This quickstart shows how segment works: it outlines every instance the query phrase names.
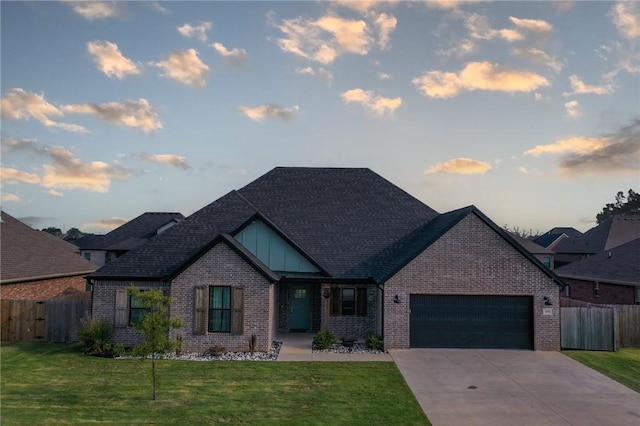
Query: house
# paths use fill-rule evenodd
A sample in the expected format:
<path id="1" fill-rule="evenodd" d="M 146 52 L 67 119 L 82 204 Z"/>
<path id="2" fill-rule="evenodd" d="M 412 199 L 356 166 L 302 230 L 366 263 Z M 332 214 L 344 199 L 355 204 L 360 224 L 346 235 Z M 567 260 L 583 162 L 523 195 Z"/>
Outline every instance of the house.
<path id="1" fill-rule="evenodd" d="M 512 233 L 511 236 L 530 253 L 534 256 L 540 261 L 548 268 L 553 269 L 554 267 L 554 252 L 550 249 L 539 245 L 533 241 L 527 239 L 519 236 Z"/>
<path id="2" fill-rule="evenodd" d="M 180 213 L 156 212 L 147 212 L 124 224 L 105 235 L 87 235 L 72 242 L 79 247 L 84 258 L 99 266 L 102 266 L 132 249 L 146 242 L 153 237 L 163 232 L 184 219 L 184 216 Z"/>
<path id="3" fill-rule="evenodd" d="M 570 227 L 555 227 L 546 233 L 542 235 L 538 236 L 533 239 L 533 242 L 543 247 L 553 250 L 556 245 L 564 238 L 571 238 L 576 237 L 583 234 L 574 228 Z"/>
<path id="4" fill-rule="evenodd" d="M 128 345 L 136 343 L 141 335 L 131 326 L 141 314 L 137 301 L 127 294 L 127 288 L 160 289 L 172 298 L 170 311 L 186 323 L 180 333 L 184 351 L 205 351 L 216 344 L 224 345 L 229 350 L 246 350 L 249 338 L 255 334 L 258 351 L 269 349 L 278 332 L 303 332 L 330 331 L 338 337 L 362 337 L 372 332 L 383 336 L 386 349 L 418 347 L 519 348 L 542 350 L 560 350 L 559 294 L 564 282 L 473 205 L 444 214 L 440 214 L 369 169 L 277 167 L 239 190 L 231 191 L 143 245 L 132 250 L 89 276 L 93 286 L 93 316 L 106 318 L 115 325 L 115 340 Z"/>
<path id="5" fill-rule="evenodd" d="M 599 304 L 640 304 L 640 238 L 631 241 L 608 250 L 568 264 L 557 269 L 556 273 L 563 278 L 569 287 L 568 298 Z"/>
<path id="6" fill-rule="evenodd" d="M 640 237 L 640 215 L 614 215 L 581 235 L 564 239 L 557 244 L 553 249 L 555 253 L 555 266 L 559 267 L 580 259 L 607 251 L 617 246 Z"/>
<path id="7" fill-rule="evenodd" d="M 18 299 L 45 300 L 58 297 L 76 295 L 86 292 L 86 283 L 84 276 L 96 270 L 97 266 L 80 257 L 77 247 L 45 232 L 34 230 L 2 210 L 0 228 L 0 295 L 2 299 Z"/>

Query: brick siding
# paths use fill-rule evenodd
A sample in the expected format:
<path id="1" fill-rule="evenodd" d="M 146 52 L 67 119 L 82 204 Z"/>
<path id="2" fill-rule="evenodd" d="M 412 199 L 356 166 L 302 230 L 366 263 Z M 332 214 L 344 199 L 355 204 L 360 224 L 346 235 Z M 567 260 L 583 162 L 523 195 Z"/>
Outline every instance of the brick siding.
<path id="1" fill-rule="evenodd" d="M 555 351 L 560 350 L 560 319 L 559 286 L 536 266 L 503 239 L 477 216 L 473 214 L 466 217 L 384 284 L 384 340 L 386 349 L 409 349 L 409 327 L 410 323 L 409 298 L 411 294 L 527 295 L 533 297 L 534 350 Z M 552 303 L 552 315 L 543 316 L 544 296 L 550 296 Z M 402 303 L 394 303 L 393 299 L 397 293 Z"/>
<path id="2" fill-rule="evenodd" d="M 594 282 L 567 278 L 563 280 L 568 283 L 570 289 L 569 298 L 597 304 L 635 304 L 635 287 L 605 283 L 599 282 L 599 294 L 596 298 L 594 294 Z"/>
<path id="3" fill-rule="evenodd" d="M 249 340 L 254 333 L 257 338 L 256 350 L 265 351 L 270 349 L 274 338 L 274 309 L 275 285 L 271 284 L 224 243 L 219 243 L 181 273 L 172 281 L 171 288 L 172 303 L 171 312 L 185 322 L 184 327 L 176 332 L 183 336 L 183 352 L 203 352 L 216 345 L 224 345 L 228 351 L 247 351 Z M 213 333 L 207 332 L 203 335 L 194 334 L 194 288 L 201 286 L 217 286 L 243 287 L 244 300 L 243 309 L 243 335 L 233 335 L 229 333 Z"/>
<path id="4" fill-rule="evenodd" d="M 64 297 L 86 292 L 86 282 L 83 276 L 73 276 L 71 277 L 64 277 L 34 281 L 7 284 L 3 284 L 0 288 L 0 296 L 2 299 L 23 300 L 46 300 L 58 297 Z"/>

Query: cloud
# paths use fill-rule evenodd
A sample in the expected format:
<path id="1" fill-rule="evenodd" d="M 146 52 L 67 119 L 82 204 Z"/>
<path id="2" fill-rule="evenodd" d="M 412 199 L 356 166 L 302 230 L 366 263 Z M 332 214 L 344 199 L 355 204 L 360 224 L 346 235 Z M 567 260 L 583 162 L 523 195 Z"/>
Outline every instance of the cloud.
<path id="1" fill-rule="evenodd" d="M 462 5 L 474 3 L 478 3 L 487 0 L 426 0 L 426 4 L 429 8 L 449 10 L 456 10 Z"/>
<path id="2" fill-rule="evenodd" d="M 525 174 L 530 174 L 539 175 L 543 173 L 537 169 L 527 169 L 527 168 L 523 166 L 520 166 L 516 168 L 520 173 Z"/>
<path id="3" fill-rule="evenodd" d="M 577 100 L 574 100 L 567 102 L 564 104 L 568 118 L 578 119 L 581 115 L 579 108 L 579 104 Z"/>
<path id="4" fill-rule="evenodd" d="M 87 50 L 91 55 L 99 70 L 109 77 L 115 77 L 122 80 L 126 75 L 137 75 L 141 72 L 134 62 L 123 56 L 116 44 L 106 41 L 93 41 L 87 43 Z"/>
<path id="5" fill-rule="evenodd" d="M 123 218 L 115 217 L 111 217 L 111 218 L 81 225 L 83 229 L 92 228 L 114 229 L 128 222 L 128 220 Z"/>
<path id="6" fill-rule="evenodd" d="M 22 140 L 7 138 L 3 147 L 5 152 L 24 151 L 45 159 L 48 163 L 42 165 L 43 172 L 42 176 L 19 172 L 14 169 L 3 169 L 2 178 L 4 179 L 34 184 L 39 184 L 49 190 L 59 191 L 67 189 L 82 189 L 93 192 L 107 192 L 112 179 L 124 179 L 131 176 L 133 172 L 118 165 L 109 165 L 101 161 L 85 162 L 78 158 L 69 150 L 63 147 L 47 147 L 41 146 L 29 140 Z"/>
<path id="7" fill-rule="evenodd" d="M 3 192 L 1 198 L 2 202 L 20 202 L 22 201 L 20 197 L 17 195 L 13 193 L 11 193 Z"/>
<path id="8" fill-rule="evenodd" d="M 21 183 L 36 184 L 40 183 L 40 177 L 36 174 L 25 172 L 20 171 L 14 168 L 5 168 L 3 167 L 0 174 L 3 182 L 8 183 L 15 183 L 19 182 Z"/>
<path id="9" fill-rule="evenodd" d="M 248 55 L 245 49 L 234 48 L 229 51 L 225 46 L 220 43 L 215 42 L 211 45 L 215 51 L 231 64 L 237 66 L 244 66 L 248 59 Z"/>
<path id="10" fill-rule="evenodd" d="M 363 13 L 376 8 L 396 3 L 400 0 L 358 0 L 357 1 L 351 0 L 336 0 L 335 4 Z"/>
<path id="11" fill-rule="evenodd" d="M 298 68 L 294 71 L 299 74 L 303 74 L 312 75 L 317 77 L 328 85 L 332 84 L 334 78 L 331 72 L 321 67 L 315 69 L 311 67 L 307 67 L 303 68 Z"/>
<path id="12" fill-rule="evenodd" d="M 163 6 L 158 1 L 154 1 L 149 3 L 149 6 L 153 9 L 157 11 L 162 14 L 167 15 L 172 13 L 172 11 L 168 9 Z"/>
<path id="13" fill-rule="evenodd" d="M 177 28 L 178 32 L 184 36 L 189 38 L 194 37 L 198 38 L 200 41 L 205 42 L 207 39 L 207 33 L 212 27 L 212 22 L 201 22 L 201 24 L 193 26 L 189 24 L 185 24 Z"/>
<path id="14" fill-rule="evenodd" d="M 357 88 L 355 89 L 349 90 L 341 94 L 341 96 L 345 103 L 349 103 L 353 102 L 361 104 L 366 109 L 378 115 L 393 114 L 394 111 L 401 106 L 403 100 L 399 97 L 393 98 L 387 98 L 376 95 L 373 91 L 367 91 Z"/>
<path id="15" fill-rule="evenodd" d="M 0 100 L 0 107 L 2 116 L 10 119 L 15 120 L 34 118 L 46 127 L 52 127 L 74 132 L 89 132 L 83 126 L 55 121 L 49 117 L 61 117 L 64 115 L 63 111 L 45 100 L 44 95 L 40 94 L 29 93 L 20 88 L 13 88 L 5 97 Z"/>
<path id="16" fill-rule="evenodd" d="M 260 122 L 267 118 L 277 118 L 286 121 L 292 119 L 299 110 L 298 106 L 289 107 L 289 108 L 279 106 L 275 104 L 263 104 L 256 106 L 240 106 L 239 111 L 254 121 Z"/>
<path id="17" fill-rule="evenodd" d="M 118 4 L 114 1 L 85 1 L 67 0 L 64 2 L 71 6 L 74 12 L 91 21 L 101 19 L 116 17 L 119 13 Z"/>
<path id="18" fill-rule="evenodd" d="M 457 158 L 434 165 L 425 170 L 425 174 L 445 173 L 450 174 L 484 174 L 493 169 L 489 163 L 462 157 L 463 158 Z"/>
<path id="19" fill-rule="evenodd" d="M 539 102 L 540 101 L 547 100 L 550 98 L 545 97 L 540 93 L 536 92 L 535 94 L 534 92 L 534 100 Z"/>
<path id="20" fill-rule="evenodd" d="M 525 36 L 517 30 L 511 29 L 503 29 L 497 30 L 492 27 L 488 19 L 485 15 L 474 13 L 470 13 L 468 14 L 463 14 L 465 25 L 469 33 L 469 35 L 472 39 L 489 40 L 496 38 L 500 38 L 506 41 L 513 42 L 523 40 Z"/>
<path id="21" fill-rule="evenodd" d="M 593 152 L 603 148 L 608 144 L 607 138 L 595 137 L 591 138 L 587 137 L 569 137 L 571 138 L 562 139 L 550 144 L 538 145 L 524 152 L 525 155 L 529 155 L 538 156 L 544 154 L 563 154 L 570 153 L 585 154 Z"/>
<path id="22" fill-rule="evenodd" d="M 149 134 L 164 127 L 158 118 L 157 114 L 146 99 L 141 98 L 137 101 L 127 101 L 120 103 L 114 102 L 101 104 L 91 103 L 64 106 L 64 111 L 69 113 L 93 115 L 106 121 L 112 124 L 119 124 L 135 128 Z"/>
<path id="23" fill-rule="evenodd" d="M 470 62 L 459 73 L 438 71 L 437 70 L 424 72 L 421 77 L 414 78 L 412 82 L 424 95 L 434 98 L 450 98 L 456 96 L 462 92 L 478 90 L 512 92 L 531 92 L 542 86 L 548 86 L 549 82 L 543 76 L 529 71 L 512 69 L 487 62 Z"/>
<path id="24" fill-rule="evenodd" d="M 636 119 L 631 125 L 622 128 L 615 133 L 601 137 L 605 142 L 604 146 L 590 151 L 569 153 L 561 158 L 558 163 L 559 170 L 563 173 L 572 175 L 593 174 L 624 174 L 629 173 L 636 176 L 640 173 L 640 131 L 640 119 Z"/>
<path id="25" fill-rule="evenodd" d="M 381 80 L 392 80 L 393 78 L 391 75 L 385 72 L 378 72 L 378 78 Z"/>
<path id="26" fill-rule="evenodd" d="M 617 1 L 610 11 L 610 17 L 621 35 L 629 39 L 640 38 L 640 3 L 633 1 Z"/>
<path id="27" fill-rule="evenodd" d="M 468 39 L 449 41 L 449 47 L 446 49 L 439 49 L 436 51 L 436 55 L 449 57 L 454 56 L 459 58 L 466 55 L 473 53 L 477 51 L 477 45 L 472 40 Z"/>
<path id="28" fill-rule="evenodd" d="M 542 50 L 537 48 L 515 48 L 511 50 L 512 55 L 524 58 L 532 62 L 546 65 L 552 70 L 557 73 L 562 70 L 563 66 L 555 57 L 552 57 Z"/>
<path id="29" fill-rule="evenodd" d="M 151 63 L 163 70 L 163 76 L 167 77 L 179 82 L 187 85 L 205 87 L 207 82 L 209 67 L 201 61 L 195 49 L 187 49 L 189 50 L 174 52 L 166 59 L 157 63 Z"/>
<path id="30" fill-rule="evenodd" d="M 381 49 L 385 49 L 389 48 L 390 36 L 391 32 L 393 32 L 397 24 L 397 19 L 392 15 L 388 15 L 385 13 L 380 13 L 374 22 L 375 26 L 378 30 L 379 35 L 378 44 Z"/>
<path id="31" fill-rule="evenodd" d="M 54 196 L 59 197 L 61 197 L 65 194 L 63 192 L 53 189 L 51 189 L 47 191 L 48 194 Z"/>
<path id="32" fill-rule="evenodd" d="M 366 55 L 373 44 L 373 39 L 365 21 L 345 19 L 329 14 L 312 21 L 301 17 L 285 20 L 279 24 L 271 23 L 274 27 L 280 30 L 286 36 L 276 40 L 282 51 L 324 64 L 330 64 L 339 56 L 346 53 L 361 55 Z"/>
<path id="33" fill-rule="evenodd" d="M 549 23 L 543 20 L 526 19 L 522 19 L 511 16 L 509 18 L 514 25 L 519 28 L 538 33 L 547 33 L 553 31 L 553 26 Z"/>
<path id="34" fill-rule="evenodd" d="M 583 82 L 575 75 L 571 75 L 569 78 L 573 92 L 564 92 L 562 96 L 571 96 L 577 94 L 590 94 L 603 95 L 612 93 L 614 89 L 612 85 L 608 84 L 600 86 L 596 86 L 588 85 Z"/>
<path id="35" fill-rule="evenodd" d="M 186 170 L 190 169 L 191 167 L 186 161 L 186 157 L 176 155 L 168 154 L 155 154 L 153 155 L 142 155 L 141 158 L 144 161 L 171 165 L 181 169 Z"/>

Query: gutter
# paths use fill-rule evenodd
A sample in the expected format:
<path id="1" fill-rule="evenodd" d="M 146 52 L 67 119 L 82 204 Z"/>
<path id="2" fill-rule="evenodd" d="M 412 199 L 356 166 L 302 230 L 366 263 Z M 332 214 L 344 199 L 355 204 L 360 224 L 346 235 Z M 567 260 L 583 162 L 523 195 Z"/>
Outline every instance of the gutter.
<path id="1" fill-rule="evenodd" d="M 593 282 L 606 283 L 619 285 L 623 285 L 636 287 L 640 287 L 640 282 L 636 282 L 619 280 L 614 280 L 605 278 L 593 277 L 588 277 L 568 275 L 561 275 L 557 274 L 562 278 Z"/>
<path id="2" fill-rule="evenodd" d="M 87 275 L 96 271 L 94 270 L 90 270 L 86 271 L 70 272 L 54 274 L 37 276 L 18 278 L 9 279 L 0 281 L 0 284 L 11 284 L 30 281 L 37 281 L 55 278 L 68 277 L 73 277 L 83 275 Z"/>

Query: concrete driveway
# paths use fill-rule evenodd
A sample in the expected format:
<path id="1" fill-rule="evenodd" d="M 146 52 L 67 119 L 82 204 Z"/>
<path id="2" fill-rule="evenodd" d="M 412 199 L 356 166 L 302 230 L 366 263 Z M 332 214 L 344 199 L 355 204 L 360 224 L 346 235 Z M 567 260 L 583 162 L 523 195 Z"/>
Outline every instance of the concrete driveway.
<path id="1" fill-rule="evenodd" d="M 429 419 L 435 426 L 444 425 L 599 425 L 640 425 L 640 394 L 575 361 L 560 353 L 505 350 L 411 349 L 390 351 L 392 357 Z"/>

